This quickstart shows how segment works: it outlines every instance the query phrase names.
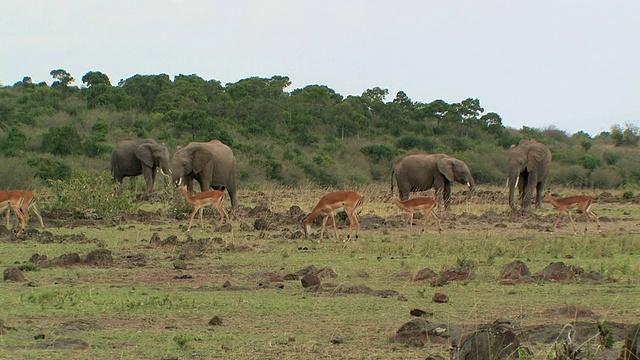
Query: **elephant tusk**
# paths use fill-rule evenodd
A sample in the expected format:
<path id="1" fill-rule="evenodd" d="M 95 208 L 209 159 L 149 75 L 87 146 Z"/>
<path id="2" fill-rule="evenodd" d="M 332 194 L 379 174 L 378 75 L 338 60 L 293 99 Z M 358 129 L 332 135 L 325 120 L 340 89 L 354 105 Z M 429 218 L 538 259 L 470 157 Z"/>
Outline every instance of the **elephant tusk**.
<path id="1" fill-rule="evenodd" d="M 465 184 L 469 187 L 471 187 L 470 183 L 468 182 Z"/>
<path id="2" fill-rule="evenodd" d="M 181 176 L 178 180 L 177 185 L 180 186 L 182 185 L 183 178 Z"/>
<path id="3" fill-rule="evenodd" d="M 515 188 L 517 188 L 519 181 L 520 176 L 519 175 L 516 179 L 516 181 L 514 187 Z"/>
<path id="4" fill-rule="evenodd" d="M 167 177 L 171 176 L 167 174 L 162 170 L 164 169 L 160 168 L 160 171 L 163 176 Z"/>

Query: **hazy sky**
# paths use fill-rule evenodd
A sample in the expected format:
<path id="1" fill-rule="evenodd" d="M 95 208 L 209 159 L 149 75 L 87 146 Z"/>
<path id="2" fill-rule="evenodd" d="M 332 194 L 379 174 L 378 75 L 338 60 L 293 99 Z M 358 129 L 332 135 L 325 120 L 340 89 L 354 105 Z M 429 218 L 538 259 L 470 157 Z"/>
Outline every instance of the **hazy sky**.
<path id="1" fill-rule="evenodd" d="M 253 76 L 287 75 L 292 82 L 291 90 L 313 84 L 326 85 L 344 96 L 357 95 L 376 86 L 389 90 L 388 102 L 402 89 L 413 101 L 428 102 L 441 98 L 450 103 L 478 97 L 486 112 L 499 112 L 505 125 L 519 129 L 524 125 L 539 128 L 554 126 L 571 134 L 581 130 L 595 135 L 615 124 L 638 124 L 640 115 L 640 0 L 546 0 L 526 1 L 386 0 L 252 0 L 215 1 L 197 0 L 55 0 L 1 0 L 0 5 L 0 82 L 9 86 L 29 75 L 36 82 L 53 82 L 49 72 L 53 69 L 63 68 L 75 77 L 77 86 L 88 71 L 100 71 L 108 75 L 113 85 L 136 74 L 196 74 L 206 79 L 220 80 L 224 84 Z"/>

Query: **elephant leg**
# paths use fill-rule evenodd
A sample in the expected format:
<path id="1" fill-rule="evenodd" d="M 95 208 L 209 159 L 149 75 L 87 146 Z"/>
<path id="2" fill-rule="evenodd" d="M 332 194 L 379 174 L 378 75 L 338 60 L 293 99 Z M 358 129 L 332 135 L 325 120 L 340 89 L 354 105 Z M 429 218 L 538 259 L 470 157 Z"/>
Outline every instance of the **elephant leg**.
<path id="1" fill-rule="evenodd" d="M 449 209 L 451 196 L 451 182 L 447 181 L 448 182 L 445 182 L 443 194 L 443 200 L 445 208 L 447 211 Z"/>
<path id="2" fill-rule="evenodd" d="M 150 194 L 153 190 L 153 184 L 155 173 L 155 169 L 149 167 L 143 166 L 143 175 L 145 180 L 146 186 L 146 191 Z"/>
<path id="3" fill-rule="evenodd" d="M 543 193 L 544 183 L 540 182 L 539 181 L 536 185 L 536 200 L 535 205 L 536 209 L 542 208 L 541 207 L 542 200 L 543 196 Z"/>
<path id="4" fill-rule="evenodd" d="M 231 202 L 232 209 L 233 208 L 235 208 L 237 204 L 236 195 L 236 191 L 235 189 L 227 188 L 227 191 L 229 195 Z"/>

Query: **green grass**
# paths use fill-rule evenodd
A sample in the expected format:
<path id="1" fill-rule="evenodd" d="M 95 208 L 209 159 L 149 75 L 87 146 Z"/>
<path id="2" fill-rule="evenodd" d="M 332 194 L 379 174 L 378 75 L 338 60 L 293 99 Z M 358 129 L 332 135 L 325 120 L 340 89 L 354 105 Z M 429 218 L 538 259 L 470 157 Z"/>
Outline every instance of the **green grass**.
<path id="1" fill-rule="evenodd" d="M 74 251 L 82 255 L 101 246 L 113 251 L 114 265 L 105 269 L 82 266 L 42 268 L 24 273 L 31 285 L 3 282 L 0 297 L 5 334 L 0 336 L 0 359 L 64 359 L 253 358 L 295 359 L 310 358 L 368 358 L 391 359 L 424 358 L 428 354 L 447 354 L 448 344 L 428 344 L 425 349 L 406 346 L 390 340 L 397 329 L 410 319 L 409 309 L 416 308 L 434 311 L 433 323 L 468 325 L 469 329 L 502 317 L 520 326 L 570 322 L 575 319 L 549 316 L 548 310 L 570 305 L 591 310 L 610 321 L 632 323 L 638 320 L 640 240 L 637 236 L 639 212 L 627 204 L 599 204 L 593 211 L 616 219 L 604 224 L 601 234 L 592 227 L 587 235 L 574 236 L 567 218 L 554 234 L 543 230 L 552 223 L 538 223 L 540 228 L 529 229 L 502 216 L 497 222 L 507 224 L 505 228 L 467 214 L 480 216 L 488 211 L 505 212 L 506 203 L 455 205 L 451 214 L 442 216 L 443 233 L 438 235 L 432 222 L 422 234 L 417 226 L 411 236 L 405 226 L 362 230 L 360 241 L 345 243 L 330 238 L 321 242 L 287 237 L 299 227 L 289 225 L 260 237 L 257 231 L 240 231 L 239 222 L 252 223 L 253 219 L 234 219 L 232 233 L 214 233 L 211 213 L 206 214 L 207 229 L 186 234 L 178 227 L 185 222 L 162 217 L 163 225 L 146 225 L 133 221 L 115 226 L 73 227 L 53 221 L 48 230 L 57 235 L 81 234 L 98 242 L 82 243 L 42 244 L 32 240 L 0 243 L 0 267 L 21 265 L 34 253 L 46 254 L 50 258 Z M 616 278 L 619 282 L 594 285 L 542 282 L 518 286 L 498 285 L 498 276 L 504 265 L 516 259 L 523 260 L 534 274 L 552 262 L 561 261 Z M 284 281 L 284 289 L 258 287 L 266 273 L 289 274 L 313 264 L 318 268 L 331 267 L 339 277 L 322 281 L 342 286 L 365 285 L 377 290 L 395 290 L 402 296 L 385 298 L 368 295 L 339 295 L 326 291 L 315 293 L 303 291 L 299 281 Z M 283 213 L 294 203 L 308 212 L 323 192 L 318 190 L 266 189 L 254 192 L 244 191 L 241 204 L 257 204 L 264 200 L 273 211 Z M 410 276 L 426 266 L 438 272 L 460 264 L 473 264 L 472 280 L 434 288 L 426 282 L 413 282 Z M 395 206 L 384 202 L 381 189 L 368 188 L 361 191 L 369 201 L 360 218 L 375 215 L 388 219 L 404 219 Z M 211 241 L 205 252 L 187 262 L 187 270 L 174 270 L 173 260 L 185 250 L 188 235 L 198 239 L 221 237 L 223 244 Z M 46 334 L 45 342 L 58 337 L 76 337 L 91 343 L 88 350 L 38 350 L 33 335 Z M 80 319 L 95 324 L 89 329 L 71 332 L 60 331 L 61 323 Z M 177 234 L 179 245 L 158 247 L 148 242 L 155 231 L 163 238 Z M 145 254 L 146 267 L 127 266 L 126 255 Z M 435 291 L 445 292 L 452 300 L 447 304 L 435 304 L 430 299 Z M 224 319 L 221 326 L 208 326 L 208 320 L 217 315 Z M 245 290 L 226 290 L 221 287 L 226 280 Z M 546 353 L 551 345 L 539 344 L 535 347 L 537 355 Z M 343 344 L 330 344 L 332 336 L 342 337 Z M 176 279 L 183 274 L 190 274 L 192 279 Z M 539 215 L 550 213 L 548 203 Z"/>

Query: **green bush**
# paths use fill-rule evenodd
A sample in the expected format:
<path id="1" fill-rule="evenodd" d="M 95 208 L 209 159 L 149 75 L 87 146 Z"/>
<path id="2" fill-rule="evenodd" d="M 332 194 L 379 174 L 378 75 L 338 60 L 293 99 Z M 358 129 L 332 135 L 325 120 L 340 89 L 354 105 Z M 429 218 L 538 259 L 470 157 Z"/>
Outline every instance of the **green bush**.
<path id="1" fill-rule="evenodd" d="M 46 182 L 56 180 L 68 180 L 71 175 L 71 167 L 64 161 L 56 159 L 49 155 L 42 155 L 44 156 L 32 157 L 27 160 L 27 164 L 28 164 L 35 169 L 35 177 L 36 177 Z"/>
<path id="2" fill-rule="evenodd" d="M 571 186 L 578 187 L 586 185 L 588 176 L 588 170 L 581 166 L 577 165 L 570 165 L 566 166 L 560 166 L 549 174 L 553 174 L 552 179 L 553 183 L 561 184 L 565 186 Z"/>
<path id="3" fill-rule="evenodd" d="M 577 160 L 578 164 L 582 165 L 585 168 L 591 171 L 595 170 L 597 168 L 602 165 L 602 159 L 596 157 L 590 154 L 584 154 Z"/>
<path id="4" fill-rule="evenodd" d="M 397 155 L 397 151 L 385 145 L 367 145 L 369 146 L 362 147 L 360 151 L 366 156 L 374 163 L 379 163 L 385 161 L 390 161 Z"/>
<path id="5" fill-rule="evenodd" d="M 34 169 L 21 158 L 8 158 L 0 157 L 0 177 L 0 189 L 31 189 L 35 188 L 37 184 Z"/>
<path id="6" fill-rule="evenodd" d="M 419 149 L 427 152 L 431 152 L 436 148 L 436 144 L 432 141 L 427 138 L 422 137 L 410 136 L 406 136 L 399 139 L 395 144 L 396 147 L 404 150 Z"/>
<path id="7" fill-rule="evenodd" d="M 605 166 L 594 170 L 591 174 L 591 181 L 593 186 L 597 188 L 605 188 L 603 189 L 615 188 L 619 186 L 623 183 L 623 179 L 615 167 L 611 166 Z"/>
<path id="8" fill-rule="evenodd" d="M 80 217 L 84 209 L 94 209 L 100 215 L 106 218 L 109 218 L 119 213 L 131 213 L 137 211 L 139 203 L 135 201 L 135 194 L 131 191 L 124 187 L 121 187 L 113 183 L 111 175 L 107 171 L 98 172 L 93 171 L 89 172 L 74 172 L 69 180 L 64 181 L 60 180 L 54 180 L 48 181 L 52 191 L 56 196 L 55 200 L 49 203 L 51 209 L 73 212 L 75 216 Z"/>
<path id="9" fill-rule="evenodd" d="M 44 152 L 48 152 L 54 155 L 62 156 L 78 154 L 80 151 L 82 140 L 75 126 L 71 125 L 64 125 L 66 126 L 51 127 L 47 132 L 42 135 L 42 141 L 41 150 Z"/>
<path id="10" fill-rule="evenodd" d="M 620 159 L 622 155 L 620 152 L 610 149 L 605 149 L 602 154 L 603 159 L 607 165 L 615 165 Z"/>

